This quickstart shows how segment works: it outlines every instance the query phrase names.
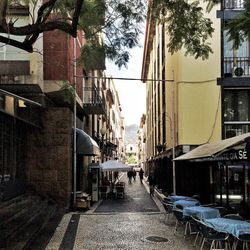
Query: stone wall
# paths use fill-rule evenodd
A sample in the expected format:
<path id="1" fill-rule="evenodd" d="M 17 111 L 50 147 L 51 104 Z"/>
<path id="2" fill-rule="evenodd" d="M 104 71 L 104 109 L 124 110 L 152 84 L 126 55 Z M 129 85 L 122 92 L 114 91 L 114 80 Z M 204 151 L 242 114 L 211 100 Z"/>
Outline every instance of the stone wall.
<path id="1" fill-rule="evenodd" d="M 30 134 L 29 141 L 29 148 L 27 157 L 28 167 L 27 175 L 28 181 L 35 190 L 42 195 L 55 201 L 69 208 L 72 188 L 72 113 L 68 108 L 58 107 L 54 108 L 50 107 L 44 112 L 43 121 L 44 128 L 40 130 L 35 130 Z"/>

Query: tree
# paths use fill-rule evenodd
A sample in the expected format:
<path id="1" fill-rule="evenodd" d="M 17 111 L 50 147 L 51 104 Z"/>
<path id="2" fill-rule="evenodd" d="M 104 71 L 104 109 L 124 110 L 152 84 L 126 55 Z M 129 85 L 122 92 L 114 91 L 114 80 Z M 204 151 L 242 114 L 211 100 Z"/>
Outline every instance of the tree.
<path id="1" fill-rule="evenodd" d="M 148 6 L 145 0 L 47 0 L 35 11 L 40 0 L 0 0 L 0 32 L 6 35 L 0 35 L 0 42 L 14 46 L 29 52 L 33 52 L 33 46 L 40 34 L 47 31 L 60 30 L 74 37 L 77 35 L 77 29 L 83 29 L 87 40 L 87 43 L 82 50 L 82 57 L 90 59 L 88 63 L 91 67 L 95 65 L 96 61 L 103 55 L 112 60 L 120 67 L 127 64 L 130 55 L 128 49 L 138 45 L 138 37 L 142 30 L 142 24 L 147 14 L 151 20 L 165 23 L 170 39 L 167 47 L 172 54 L 183 47 L 186 49 L 186 54 L 194 55 L 196 59 L 199 57 L 206 59 L 212 51 L 208 41 L 214 31 L 211 20 L 204 17 L 204 11 L 199 5 L 199 1 L 175 0 L 150 0 Z M 235 40 L 236 47 L 242 41 L 243 37 L 249 35 L 249 22 L 250 0 L 245 0 L 246 4 L 246 8 L 245 13 L 232 21 L 228 27 L 231 35 L 230 38 Z M 9 10 L 11 7 L 19 5 L 31 5 L 36 15 L 31 15 L 29 24 L 19 27 L 15 23 L 16 21 L 12 19 Z M 207 3 L 207 11 L 211 10 L 220 0 L 202 0 Z M 14 35 L 24 37 L 23 41 L 19 41 L 8 35 Z M 240 28 L 243 32 L 237 32 Z"/>
<path id="2" fill-rule="evenodd" d="M 245 0 L 244 3 L 244 11 L 241 12 L 238 16 L 226 23 L 226 27 L 225 28 L 227 29 L 229 36 L 229 40 L 233 41 L 234 47 L 237 48 L 239 47 L 242 42 L 246 39 L 249 39 L 250 35 L 250 0 Z"/>
<path id="3" fill-rule="evenodd" d="M 45 1 L 31 0 L 25 0 L 21 1 L 15 0 L 0 0 L 0 33 L 4 34 L 0 36 L 0 42 L 16 47 L 29 52 L 33 52 L 33 45 L 41 33 L 56 30 L 60 30 L 76 38 L 78 29 L 83 29 L 87 42 L 82 51 L 82 55 L 86 57 L 90 55 L 94 64 L 96 59 L 100 59 L 100 53 L 114 61 L 120 67 L 128 62 L 129 58 L 128 48 L 132 48 L 139 43 L 138 38 L 141 31 L 141 24 L 145 18 L 146 6 L 144 0 L 128 0 L 124 1 L 110 0 L 106 1 L 102 0 L 49 0 Z M 17 26 L 16 21 L 12 15 L 10 9 L 13 8 L 28 5 L 32 7 L 30 14 L 30 23 L 23 26 Z M 15 36 L 23 37 L 22 41 L 17 40 L 12 37 Z M 43 2 L 40 7 L 37 6 L 41 2 Z M 88 65 L 92 64 L 88 61 Z"/>

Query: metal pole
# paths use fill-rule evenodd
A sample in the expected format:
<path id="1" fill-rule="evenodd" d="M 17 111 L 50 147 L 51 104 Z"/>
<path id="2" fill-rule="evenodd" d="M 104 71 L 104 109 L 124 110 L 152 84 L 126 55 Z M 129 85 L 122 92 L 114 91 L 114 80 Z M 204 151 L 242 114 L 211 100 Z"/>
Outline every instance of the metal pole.
<path id="1" fill-rule="evenodd" d="M 75 78 L 76 72 L 76 40 L 74 37 L 74 113 L 73 111 L 74 119 L 74 149 L 73 166 L 73 207 L 76 207 L 76 163 L 77 159 L 76 142 L 76 116 L 77 118 L 76 111 L 76 94 L 77 96 L 76 89 L 76 76 Z"/>
<path id="2" fill-rule="evenodd" d="M 175 165 L 175 161 L 173 160 L 173 190 L 173 194 L 176 194 L 176 176 Z M 172 154 L 173 152 L 173 158 L 174 160 L 175 156 L 175 145 L 173 145 Z"/>
<path id="3" fill-rule="evenodd" d="M 76 84 L 73 85 L 75 85 L 74 88 L 74 154 L 73 165 L 74 163 L 73 168 L 73 205 L 75 208 L 76 204 L 76 153 L 77 155 L 76 150 Z"/>
<path id="4" fill-rule="evenodd" d="M 172 120 L 172 124 L 173 122 L 172 127 L 173 127 L 172 130 L 173 136 L 172 134 L 173 140 L 173 145 L 172 149 L 173 159 L 172 163 L 173 165 L 173 194 L 176 194 L 176 177 L 175 160 L 174 162 L 175 154 L 175 85 L 173 81 L 172 86 L 172 117 L 173 115 Z M 174 78 L 174 70 L 173 72 L 173 80 Z"/>
<path id="5" fill-rule="evenodd" d="M 104 135 L 102 135 L 102 146 L 101 159 L 102 164 L 104 161 Z"/>

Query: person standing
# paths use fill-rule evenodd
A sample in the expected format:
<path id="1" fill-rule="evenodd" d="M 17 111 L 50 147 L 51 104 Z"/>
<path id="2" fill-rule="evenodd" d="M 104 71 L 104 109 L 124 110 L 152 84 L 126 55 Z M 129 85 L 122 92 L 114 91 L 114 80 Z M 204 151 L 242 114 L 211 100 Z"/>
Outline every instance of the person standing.
<path id="1" fill-rule="evenodd" d="M 155 177 L 153 173 L 150 173 L 148 177 L 148 179 L 150 190 L 150 196 L 154 196 L 154 189 L 156 184 L 155 179 Z"/>
<path id="2" fill-rule="evenodd" d="M 144 172 L 142 168 L 141 167 L 139 173 L 140 181 L 142 184 L 143 176 Z"/>

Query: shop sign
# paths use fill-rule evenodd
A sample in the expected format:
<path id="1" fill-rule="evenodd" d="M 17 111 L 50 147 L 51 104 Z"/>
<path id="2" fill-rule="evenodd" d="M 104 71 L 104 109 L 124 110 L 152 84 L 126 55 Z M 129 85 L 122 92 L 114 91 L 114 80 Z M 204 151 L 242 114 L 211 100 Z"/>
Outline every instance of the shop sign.
<path id="1" fill-rule="evenodd" d="M 215 160 L 226 161 L 238 161 L 247 160 L 247 151 L 244 149 L 240 149 L 238 150 L 228 151 L 219 155 L 214 158 Z"/>

